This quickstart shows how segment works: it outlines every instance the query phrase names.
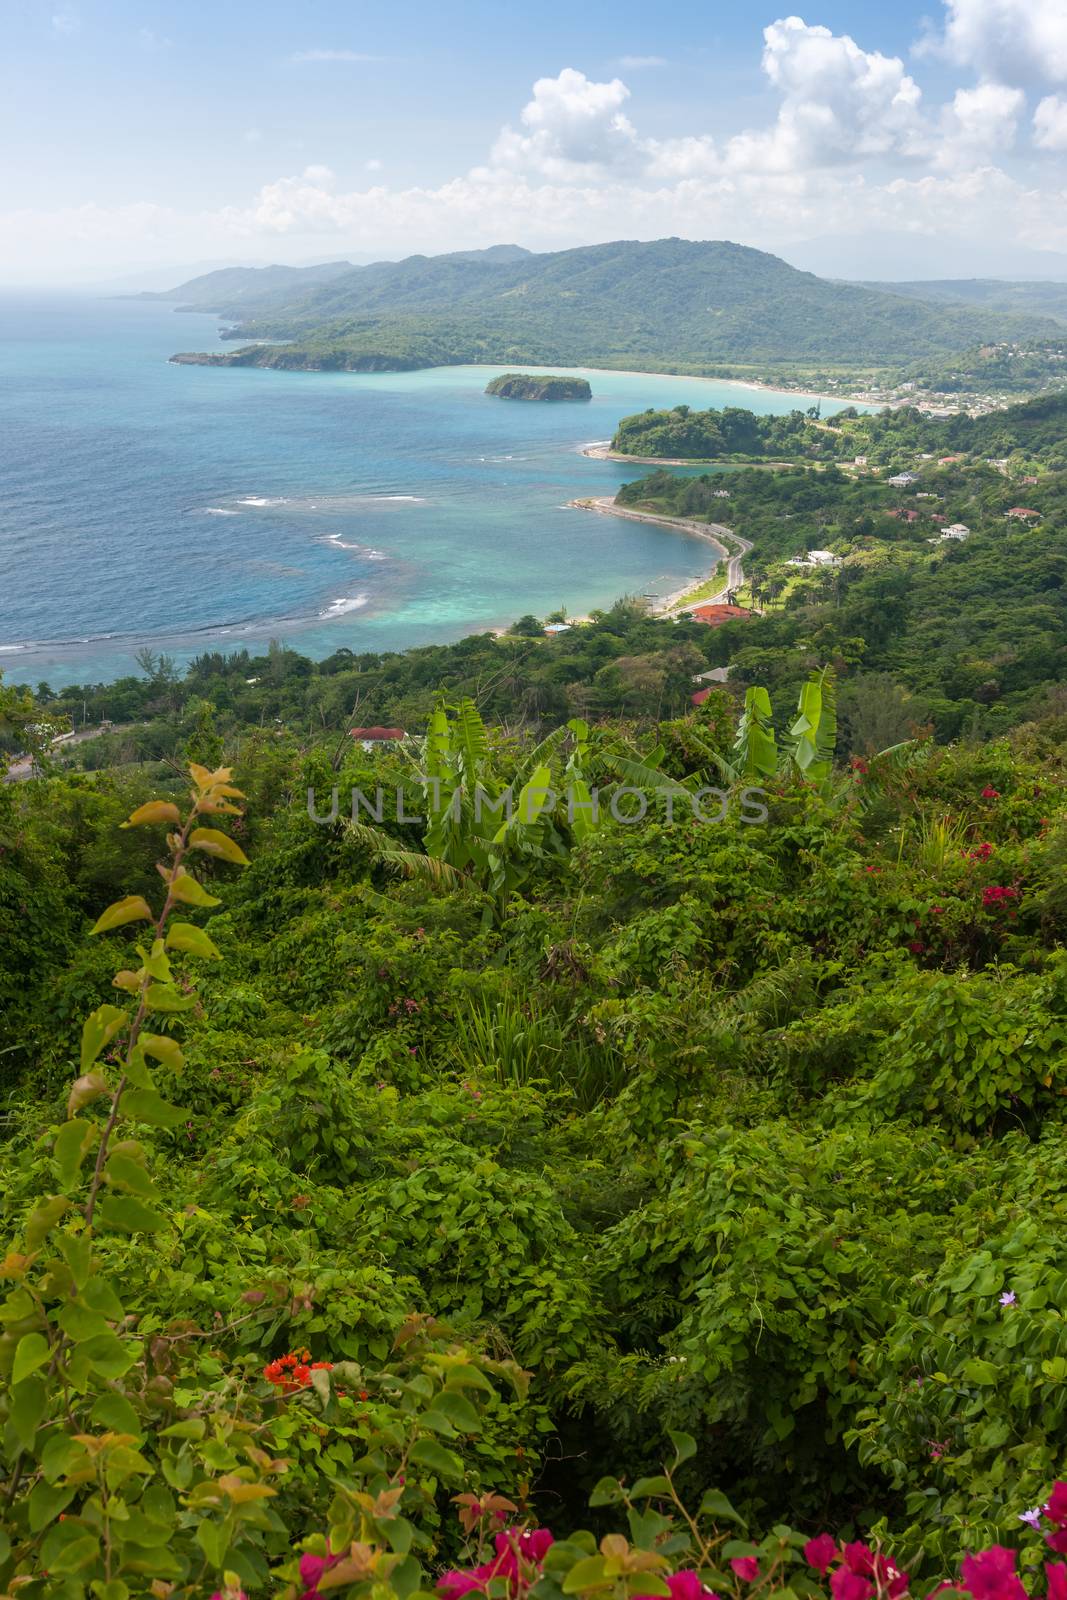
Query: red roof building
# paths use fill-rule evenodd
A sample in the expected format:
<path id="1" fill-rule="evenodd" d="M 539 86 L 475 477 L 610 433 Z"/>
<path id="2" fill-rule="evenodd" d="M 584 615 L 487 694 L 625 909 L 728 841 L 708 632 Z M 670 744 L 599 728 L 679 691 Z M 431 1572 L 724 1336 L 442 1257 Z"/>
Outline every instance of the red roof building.
<path id="1" fill-rule="evenodd" d="M 1040 517 L 1040 512 L 1027 508 L 1017 507 L 1009 510 L 1006 515 L 1017 518 L 1023 518 Z"/>
<path id="2" fill-rule="evenodd" d="M 406 732 L 402 729 L 377 726 L 366 728 L 354 728 L 348 731 L 350 737 L 366 742 L 387 742 L 400 741 L 406 738 Z"/>
<path id="3" fill-rule="evenodd" d="M 693 619 L 711 626 L 716 627 L 736 618 L 750 618 L 753 614 L 745 608 L 728 604 L 706 604 L 695 607 L 689 614 Z"/>

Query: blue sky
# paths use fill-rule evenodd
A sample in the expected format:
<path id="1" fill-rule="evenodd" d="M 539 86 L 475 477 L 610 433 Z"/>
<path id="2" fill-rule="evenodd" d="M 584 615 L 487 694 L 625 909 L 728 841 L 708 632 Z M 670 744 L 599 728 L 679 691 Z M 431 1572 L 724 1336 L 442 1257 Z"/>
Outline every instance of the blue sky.
<path id="1" fill-rule="evenodd" d="M 1039 252 L 1067 251 L 1067 7 L 1063 0 L 941 0 L 929 7 L 825 3 L 796 16 L 769 0 L 651 7 L 647 0 L 573 3 L 356 6 L 327 0 L 165 4 L 127 0 L 7 0 L 0 57 L 0 115 L 9 157 L 0 173 L 0 281 L 58 281 L 210 260 L 300 260 L 403 254 L 515 240 L 540 249 L 621 236 L 732 237 L 773 249 L 829 239 L 844 253 L 879 239 L 912 240 L 915 263 L 945 261 L 944 276 L 976 257 L 1016 253 L 1020 269 Z"/>

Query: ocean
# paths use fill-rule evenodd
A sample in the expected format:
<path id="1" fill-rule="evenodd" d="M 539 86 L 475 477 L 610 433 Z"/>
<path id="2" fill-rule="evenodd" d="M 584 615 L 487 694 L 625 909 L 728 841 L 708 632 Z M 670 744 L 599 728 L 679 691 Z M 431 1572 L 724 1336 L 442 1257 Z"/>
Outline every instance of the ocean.
<path id="1" fill-rule="evenodd" d="M 486 397 L 485 384 L 505 367 L 461 367 L 397 374 L 339 375 L 173 366 L 166 359 L 177 350 L 222 348 L 215 317 L 136 300 L 0 293 L 0 669 L 8 681 L 60 685 L 106 681 L 135 671 L 134 652 L 146 645 L 183 663 L 204 650 L 263 649 L 272 638 L 318 659 L 338 649 L 389 650 L 454 639 L 563 607 L 576 615 L 625 595 L 666 593 L 708 566 L 706 545 L 664 530 L 567 508 L 572 497 L 611 494 L 641 469 L 582 456 L 583 444 L 609 438 L 619 417 L 648 407 L 741 405 L 769 414 L 804 404 L 798 397 L 713 381 L 584 370 L 595 392 L 591 403 L 527 403 Z"/>

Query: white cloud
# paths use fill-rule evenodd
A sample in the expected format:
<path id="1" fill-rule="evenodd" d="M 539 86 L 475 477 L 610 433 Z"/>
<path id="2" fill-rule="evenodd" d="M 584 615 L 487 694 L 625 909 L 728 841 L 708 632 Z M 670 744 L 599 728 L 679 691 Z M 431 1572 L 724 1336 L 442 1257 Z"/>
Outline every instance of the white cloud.
<path id="1" fill-rule="evenodd" d="M 631 93 L 619 78 L 596 83 L 574 68 L 564 68 L 556 78 L 541 78 L 533 84 L 533 97 L 523 109 L 520 119 L 525 131 L 517 131 L 508 126 L 501 131 L 491 153 L 491 166 L 511 170 L 527 170 L 549 177 L 565 179 L 594 174 L 633 161 L 637 150 L 635 131 L 620 109 Z"/>
<path id="2" fill-rule="evenodd" d="M 941 123 L 942 141 L 936 153 L 935 163 L 940 167 L 956 168 L 986 163 L 1011 147 L 1014 142 L 1019 117 L 1025 108 L 1025 95 L 1021 90 L 994 83 L 984 83 L 974 88 L 957 90 L 952 103 L 943 110 Z"/>
<path id="3" fill-rule="evenodd" d="M 291 59 L 295 63 L 367 63 L 381 61 L 382 57 L 377 55 L 361 53 L 346 49 L 308 49 L 294 53 Z"/>
<path id="4" fill-rule="evenodd" d="M 925 135 L 920 109 L 921 89 L 905 71 L 901 59 L 863 50 L 849 35 L 834 35 L 827 27 L 807 25 L 800 17 L 792 16 L 774 22 L 764 30 L 763 70 L 783 97 L 776 123 L 768 130 L 741 133 L 729 142 L 725 155 L 728 168 L 781 172 L 840 164 L 894 153 L 908 155 L 918 152 Z"/>
<path id="5" fill-rule="evenodd" d="M 986 78 L 1014 83 L 1067 82 L 1067 7 L 1062 0 L 946 0 L 948 14 L 941 48 L 952 61 L 972 67 Z"/>
<path id="6" fill-rule="evenodd" d="M 1067 151 L 1067 99 L 1055 96 L 1047 96 L 1039 102 L 1033 118 L 1034 132 L 1034 143 L 1041 149 L 1052 151 Z"/>
<path id="7" fill-rule="evenodd" d="M 256 127 L 251 127 L 244 130 L 242 137 L 243 142 L 247 145 L 255 145 L 262 142 L 263 136 L 262 130 Z"/>
<path id="8" fill-rule="evenodd" d="M 627 117 L 631 90 L 619 77 L 597 82 L 571 66 L 535 82 L 528 104 L 496 140 L 486 164 L 437 185 L 391 187 L 379 177 L 382 161 L 367 158 L 353 187 L 322 165 L 310 165 L 265 184 L 253 198 L 209 212 L 179 212 L 162 203 L 25 212 L 0 217 L 0 265 L 31 278 L 52 258 L 58 276 L 70 263 L 131 269 L 149 260 L 231 256 L 236 249 L 278 257 L 277 240 L 298 260 L 329 234 L 332 249 L 397 254 L 468 247 L 513 238 L 538 249 L 628 237 L 733 238 L 768 249 L 811 236 L 887 232 L 974 241 L 1011 240 L 1022 246 L 1067 250 L 1067 195 L 1052 163 L 1011 178 L 995 164 L 999 152 L 1010 147 L 1025 101 L 1019 87 L 997 80 L 958 90 L 947 105 L 924 116 L 919 88 L 897 58 L 866 51 L 852 39 L 788 16 L 765 29 L 764 71 L 780 99 L 776 120 L 722 141 L 682 129 L 675 137 L 645 138 Z M 1034 144 L 1049 151 L 1067 148 L 1067 101 L 1049 94 L 1037 107 Z M 260 130 L 248 129 L 245 143 L 258 143 Z"/>
<path id="9" fill-rule="evenodd" d="M 53 14 L 51 18 L 51 27 L 54 34 L 61 37 L 65 37 L 73 35 L 80 31 L 81 23 L 77 14 L 67 8 Z"/>
<path id="10" fill-rule="evenodd" d="M 658 55 L 624 55 L 618 59 L 618 65 L 625 70 L 638 70 L 646 68 L 660 67 L 668 64 L 666 58 Z"/>

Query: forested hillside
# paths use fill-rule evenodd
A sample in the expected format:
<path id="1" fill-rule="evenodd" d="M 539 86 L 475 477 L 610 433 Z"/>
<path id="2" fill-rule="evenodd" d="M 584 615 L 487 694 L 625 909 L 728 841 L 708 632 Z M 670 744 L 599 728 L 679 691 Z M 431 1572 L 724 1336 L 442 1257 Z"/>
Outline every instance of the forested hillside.
<path id="1" fill-rule="evenodd" d="M 910 297 L 824 280 L 792 268 L 775 256 L 725 241 L 695 242 L 675 238 L 650 242 L 623 241 L 547 254 L 479 252 L 376 264 L 294 291 L 228 298 L 224 283 L 198 303 L 240 318 L 237 337 L 290 340 L 286 347 L 264 346 L 208 358 L 214 363 L 358 370 L 372 362 L 413 366 L 477 361 L 550 365 L 656 365 L 679 372 L 727 362 L 893 363 L 951 353 L 990 339 L 1057 333 L 1057 323 L 1041 317 L 923 304 Z"/>
<path id="2" fill-rule="evenodd" d="M 652 409 L 620 419 L 611 448 L 624 455 L 717 461 L 857 462 L 872 466 L 912 465 L 949 451 L 982 459 L 1015 457 L 1017 466 L 1029 461 L 1060 470 L 1067 466 L 1067 395 L 1050 394 L 988 414 L 930 418 L 911 405 L 862 415 L 852 406 L 821 419 L 818 405 L 784 415 L 759 416 L 741 407 L 695 411 L 686 404 L 659 411 Z"/>

